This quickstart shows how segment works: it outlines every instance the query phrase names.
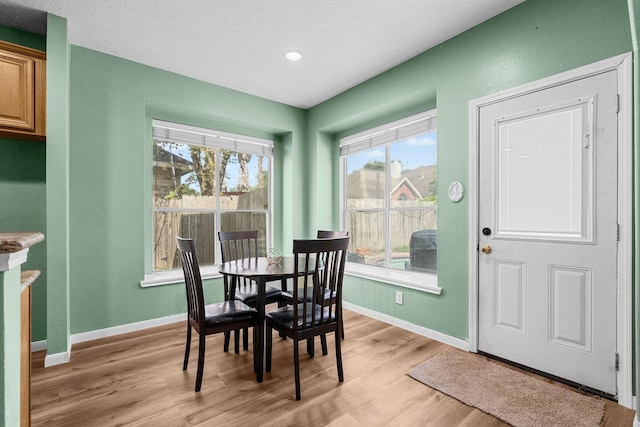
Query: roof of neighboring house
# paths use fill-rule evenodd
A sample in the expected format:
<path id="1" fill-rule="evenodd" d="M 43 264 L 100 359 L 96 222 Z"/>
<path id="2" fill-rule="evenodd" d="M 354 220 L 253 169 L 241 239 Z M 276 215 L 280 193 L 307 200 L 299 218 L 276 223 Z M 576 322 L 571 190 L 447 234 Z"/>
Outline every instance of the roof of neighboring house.
<path id="1" fill-rule="evenodd" d="M 423 197 L 422 195 L 411 182 L 411 181 L 406 178 L 408 177 L 403 177 L 392 189 L 390 193 L 393 195 L 395 193 L 405 186 L 412 192 L 415 199 L 420 199 Z"/>
<path id="2" fill-rule="evenodd" d="M 381 199 L 384 195 L 384 187 L 385 172 L 376 170 L 363 168 L 355 171 L 348 175 L 347 180 L 347 190 L 350 198 L 375 199 Z M 403 171 L 400 177 L 391 178 L 390 188 L 393 190 L 399 186 L 402 181 L 406 179 L 412 187 L 416 190 L 420 197 L 429 196 L 429 183 L 436 178 L 436 165 L 430 166 L 423 166 L 410 170 Z"/>
<path id="3" fill-rule="evenodd" d="M 179 173 L 179 175 L 183 175 L 193 170 L 193 164 L 191 161 L 187 160 L 180 156 L 162 148 L 154 144 L 154 167 L 174 167 Z"/>

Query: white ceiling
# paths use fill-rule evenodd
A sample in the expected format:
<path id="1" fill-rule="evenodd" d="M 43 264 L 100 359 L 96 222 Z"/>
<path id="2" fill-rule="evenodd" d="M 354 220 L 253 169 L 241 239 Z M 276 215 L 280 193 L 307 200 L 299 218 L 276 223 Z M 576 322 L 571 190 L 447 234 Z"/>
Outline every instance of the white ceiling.
<path id="1" fill-rule="evenodd" d="M 106 53 L 261 97 L 306 109 L 322 102 L 397 65 L 442 42 L 518 4 L 524 0 L 0 0 L 0 24 L 44 34 L 47 12 L 67 18 L 68 39 L 71 44 Z M 300 62 L 289 62 L 284 55 L 288 50 L 299 50 L 304 56 Z"/>

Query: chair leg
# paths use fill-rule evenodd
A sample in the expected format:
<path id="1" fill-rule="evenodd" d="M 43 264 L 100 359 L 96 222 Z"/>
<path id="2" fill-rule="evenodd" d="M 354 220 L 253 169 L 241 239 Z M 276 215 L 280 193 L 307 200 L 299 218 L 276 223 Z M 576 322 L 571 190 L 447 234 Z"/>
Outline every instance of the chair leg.
<path id="1" fill-rule="evenodd" d="M 183 370 L 187 369 L 189 359 L 190 351 L 191 338 L 192 328 L 188 321 L 187 322 L 187 331 L 186 344 L 184 360 L 183 365 Z"/>
<path id="2" fill-rule="evenodd" d="M 315 347 L 314 338 L 308 338 L 307 341 L 307 351 L 309 355 L 310 358 L 313 358 L 315 353 Z"/>
<path id="3" fill-rule="evenodd" d="M 321 334 L 320 336 L 322 351 L 322 353 L 325 357 L 328 353 L 327 346 L 326 334 Z"/>
<path id="4" fill-rule="evenodd" d="M 265 339 L 265 372 L 271 372 L 272 354 L 272 329 L 270 325 L 267 325 L 265 329 L 266 336 Z"/>
<path id="5" fill-rule="evenodd" d="M 224 349 L 223 347 L 224 352 L 228 352 L 230 340 L 230 336 L 231 332 L 227 331 L 229 332 L 224 332 Z"/>
<path id="6" fill-rule="evenodd" d="M 293 344 L 294 354 L 294 370 L 295 382 L 296 396 L 296 400 L 301 400 L 300 381 L 299 358 L 299 354 L 298 343 L 295 339 Z"/>
<path id="7" fill-rule="evenodd" d="M 342 361 L 341 354 L 341 339 L 339 335 L 341 333 L 337 330 L 336 330 L 335 334 L 335 338 L 336 344 L 335 342 L 336 354 L 336 361 L 338 374 L 339 382 L 343 382 L 344 381 Z"/>
<path id="8" fill-rule="evenodd" d="M 245 327 L 243 331 L 243 350 L 247 351 L 248 350 L 249 332 L 247 327 Z"/>
<path id="9" fill-rule="evenodd" d="M 342 316 L 340 318 L 340 329 L 341 339 L 343 339 L 345 338 L 344 331 L 344 324 Z"/>
<path id="10" fill-rule="evenodd" d="M 239 354 L 240 342 L 240 337 L 241 331 L 242 330 L 238 329 L 234 331 L 234 350 L 235 354 Z"/>
<path id="11" fill-rule="evenodd" d="M 254 326 L 252 329 L 253 330 L 252 335 L 254 346 L 257 341 L 258 328 Z M 254 366 L 254 371 L 257 375 L 258 371 L 258 362 L 256 357 L 253 358 L 254 362 L 253 364 Z M 255 357 L 255 352 L 254 355 Z"/>
<path id="12" fill-rule="evenodd" d="M 196 381 L 195 391 L 198 392 L 200 391 L 203 377 L 203 373 L 205 353 L 205 347 L 206 343 L 205 338 L 207 337 L 203 334 L 200 334 L 199 339 L 199 348 L 198 365 Z"/>

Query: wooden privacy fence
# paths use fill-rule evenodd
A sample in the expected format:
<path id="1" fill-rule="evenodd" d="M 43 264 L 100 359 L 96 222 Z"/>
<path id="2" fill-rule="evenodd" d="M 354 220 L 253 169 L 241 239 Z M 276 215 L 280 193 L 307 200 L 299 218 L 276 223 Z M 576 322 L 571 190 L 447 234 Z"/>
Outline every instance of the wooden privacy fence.
<path id="1" fill-rule="evenodd" d="M 215 254 L 217 250 L 215 220 L 215 196 L 184 196 L 180 199 L 159 199 L 154 202 L 156 210 L 153 217 L 154 247 L 154 267 L 155 271 L 181 268 L 179 255 L 177 251 L 176 236 L 194 238 L 198 260 L 201 265 L 215 264 Z M 259 230 L 259 253 L 266 253 L 266 214 L 261 212 L 236 212 L 240 210 L 250 209 L 258 210 L 267 208 L 267 188 L 240 194 L 235 194 L 221 197 L 221 203 L 220 230 L 228 231 L 245 230 Z M 197 211 L 208 208 L 209 212 Z"/>
<path id="2" fill-rule="evenodd" d="M 385 220 L 384 214 L 379 211 L 358 211 L 358 209 L 375 207 L 372 200 L 349 200 L 349 207 L 355 210 L 349 211 L 347 226 L 351 237 L 350 252 L 357 252 L 363 254 L 384 252 L 385 246 L 384 234 Z M 408 252 L 411 236 L 414 232 L 422 230 L 437 230 L 437 206 L 433 203 L 428 203 L 416 201 L 393 201 L 394 207 L 399 208 L 412 208 L 419 207 L 424 208 L 419 210 L 408 210 L 392 211 L 389 218 L 389 222 L 391 250 L 395 252 Z"/>
<path id="3" fill-rule="evenodd" d="M 201 265 L 214 264 L 217 247 L 215 232 L 215 196 L 185 196 L 181 199 L 156 199 L 153 221 L 154 243 L 154 270 L 164 270 L 181 268 L 175 237 L 194 237 L 199 261 Z M 259 253 L 263 255 L 266 251 L 266 235 L 267 221 L 266 214 L 262 212 L 238 212 L 238 210 L 261 210 L 267 208 L 267 189 L 258 189 L 250 192 L 221 197 L 220 230 L 228 231 L 247 230 L 259 230 Z M 384 213 L 360 211 L 356 209 L 371 208 L 380 201 L 366 200 L 349 200 L 350 210 L 346 226 L 351 236 L 349 252 L 367 256 L 384 252 Z M 389 223 L 391 239 L 391 252 L 408 255 L 411 235 L 418 230 L 437 230 L 437 206 L 433 203 L 414 201 L 393 201 L 395 208 L 424 208 L 393 211 L 390 216 Z M 197 211 L 211 208 L 210 212 Z"/>

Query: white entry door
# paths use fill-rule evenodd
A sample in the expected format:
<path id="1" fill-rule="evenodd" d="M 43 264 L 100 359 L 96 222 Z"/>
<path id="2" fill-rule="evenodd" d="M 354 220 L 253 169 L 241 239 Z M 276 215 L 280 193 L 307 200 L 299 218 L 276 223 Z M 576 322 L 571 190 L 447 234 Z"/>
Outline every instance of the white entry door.
<path id="1" fill-rule="evenodd" d="M 614 395 L 616 391 L 617 212 L 617 72 L 611 71 L 484 106 L 479 109 L 479 230 L 478 350 Z"/>

